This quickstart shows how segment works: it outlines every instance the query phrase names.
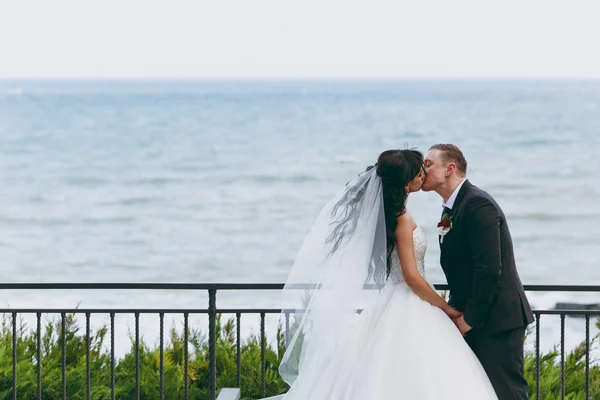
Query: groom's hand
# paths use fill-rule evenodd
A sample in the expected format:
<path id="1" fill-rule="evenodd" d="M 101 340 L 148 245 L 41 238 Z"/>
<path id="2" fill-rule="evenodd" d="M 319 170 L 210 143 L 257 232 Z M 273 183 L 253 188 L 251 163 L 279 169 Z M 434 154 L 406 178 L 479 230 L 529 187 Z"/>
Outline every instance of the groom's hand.
<path id="1" fill-rule="evenodd" d="M 460 317 L 453 320 L 455 324 L 460 331 L 463 336 L 466 336 L 467 332 L 469 332 L 473 328 L 469 325 L 468 325 L 464 319 L 464 316 L 460 316 Z"/>

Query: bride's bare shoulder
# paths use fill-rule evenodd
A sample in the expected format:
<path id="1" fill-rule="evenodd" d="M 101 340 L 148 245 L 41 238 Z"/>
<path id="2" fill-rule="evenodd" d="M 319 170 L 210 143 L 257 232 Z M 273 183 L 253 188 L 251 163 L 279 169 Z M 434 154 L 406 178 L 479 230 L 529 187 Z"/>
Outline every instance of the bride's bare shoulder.
<path id="1" fill-rule="evenodd" d="M 413 230 L 417 228 L 417 225 L 412 216 L 408 211 L 405 211 L 404 213 L 397 217 L 397 225 L 398 223 L 397 229 L 404 229 L 412 231 Z"/>

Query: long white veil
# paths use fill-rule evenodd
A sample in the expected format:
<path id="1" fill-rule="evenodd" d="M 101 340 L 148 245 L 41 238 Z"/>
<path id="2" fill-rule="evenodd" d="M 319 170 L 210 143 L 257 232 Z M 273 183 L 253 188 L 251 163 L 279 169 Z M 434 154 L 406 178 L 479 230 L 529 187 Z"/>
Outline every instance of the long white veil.
<path id="1" fill-rule="evenodd" d="M 294 389 L 294 382 L 309 385 L 317 379 L 340 350 L 358 317 L 357 310 L 365 306 L 376 293 L 377 282 L 383 281 L 381 277 L 385 278 L 387 256 L 384 212 L 381 180 L 376 172 L 376 168 L 371 168 L 352 181 L 323 208 L 302 245 L 283 290 L 283 303 L 292 307 L 283 312 L 292 313 L 292 320 L 286 334 L 289 339 L 279 371 L 284 380 Z"/>

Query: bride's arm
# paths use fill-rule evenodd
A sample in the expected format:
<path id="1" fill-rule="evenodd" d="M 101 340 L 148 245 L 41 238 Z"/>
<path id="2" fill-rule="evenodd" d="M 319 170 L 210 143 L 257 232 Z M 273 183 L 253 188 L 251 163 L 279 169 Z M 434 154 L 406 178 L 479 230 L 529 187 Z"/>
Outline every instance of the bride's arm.
<path id="1" fill-rule="evenodd" d="M 414 243 L 413 235 L 414 225 L 410 216 L 406 213 L 398 217 L 398 224 L 395 232 L 396 244 L 403 276 L 406 283 L 414 292 L 424 300 L 441 309 L 452 318 L 458 317 L 462 314 L 457 311 L 446 302 L 429 284 L 420 273 L 417 266 L 414 248 Z"/>

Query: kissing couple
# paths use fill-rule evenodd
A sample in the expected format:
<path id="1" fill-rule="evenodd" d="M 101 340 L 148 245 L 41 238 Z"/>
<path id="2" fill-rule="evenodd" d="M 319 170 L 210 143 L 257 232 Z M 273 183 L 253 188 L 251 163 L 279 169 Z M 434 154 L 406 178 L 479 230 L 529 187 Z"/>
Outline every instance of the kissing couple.
<path id="1" fill-rule="evenodd" d="M 418 150 L 385 150 L 373 165 L 344 187 L 321 211 L 300 249 L 283 291 L 285 300 L 303 310 L 287 332 L 290 338 L 279 371 L 291 389 L 281 397 L 285 400 L 357 400 L 374 399 L 449 400 L 528 400 L 528 389 L 524 374 L 523 345 L 526 328 L 534 319 L 517 271 L 510 231 L 503 211 L 493 197 L 467 180 L 467 162 L 461 150 L 453 144 L 435 144 L 424 157 Z M 440 262 L 449 286 L 448 302 L 440 296 L 424 277 L 427 237 L 409 211 L 410 195 L 421 190 L 436 192 L 443 199 L 438 228 L 438 241 L 441 251 Z M 308 283 L 312 289 L 303 291 L 297 288 Z"/>

